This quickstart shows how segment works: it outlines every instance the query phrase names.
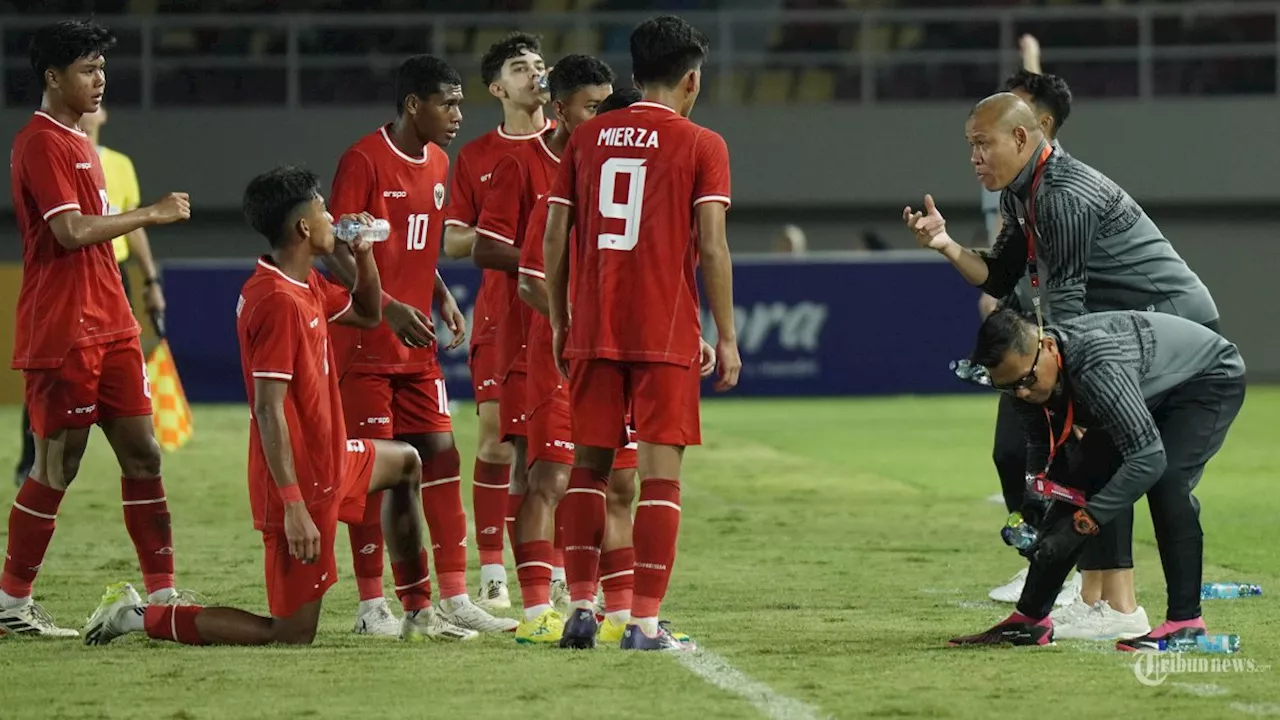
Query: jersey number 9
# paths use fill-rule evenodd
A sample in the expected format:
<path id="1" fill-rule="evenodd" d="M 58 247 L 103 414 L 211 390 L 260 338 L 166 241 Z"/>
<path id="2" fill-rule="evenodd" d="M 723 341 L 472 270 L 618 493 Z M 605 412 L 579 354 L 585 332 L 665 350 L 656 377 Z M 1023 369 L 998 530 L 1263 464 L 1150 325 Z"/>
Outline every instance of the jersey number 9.
<path id="1" fill-rule="evenodd" d="M 619 234 L 611 233 L 600 233 L 597 239 L 599 249 L 630 251 L 637 246 L 645 189 L 645 181 L 647 170 L 644 159 L 632 158 L 610 158 L 602 165 L 599 192 L 599 211 L 603 217 L 624 221 L 623 232 Z M 626 201 L 622 203 L 614 202 L 617 179 L 619 175 L 628 177 L 629 183 Z"/>

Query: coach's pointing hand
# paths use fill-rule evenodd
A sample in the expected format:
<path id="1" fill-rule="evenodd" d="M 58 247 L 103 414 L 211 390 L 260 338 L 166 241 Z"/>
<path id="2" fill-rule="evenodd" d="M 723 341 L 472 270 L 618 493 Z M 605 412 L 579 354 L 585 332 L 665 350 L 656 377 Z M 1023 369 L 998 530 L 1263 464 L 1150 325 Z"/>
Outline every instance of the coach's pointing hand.
<path id="1" fill-rule="evenodd" d="M 903 218 L 907 226 L 915 235 L 917 240 L 922 247 L 934 250 L 943 250 L 951 240 L 946 232 L 945 220 L 936 207 L 931 195 L 925 195 L 924 200 L 924 212 L 914 212 L 910 206 L 904 207 Z"/>
<path id="2" fill-rule="evenodd" d="M 285 504 L 285 531 L 289 546 L 290 554 L 306 564 L 314 563 L 320 555 L 320 534 L 304 503 L 300 502 L 290 502 Z"/>
<path id="3" fill-rule="evenodd" d="M 176 192 L 168 194 L 148 208 L 151 212 L 152 224 L 159 225 L 168 224 L 189 219 L 191 214 L 189 195 L 185 193 Z"/>

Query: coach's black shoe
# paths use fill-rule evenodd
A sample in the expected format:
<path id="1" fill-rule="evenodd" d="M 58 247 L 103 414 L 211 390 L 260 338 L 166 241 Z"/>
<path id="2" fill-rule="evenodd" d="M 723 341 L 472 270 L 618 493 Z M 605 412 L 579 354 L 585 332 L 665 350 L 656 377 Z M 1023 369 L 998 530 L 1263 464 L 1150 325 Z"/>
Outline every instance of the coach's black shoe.
<path id="1" fill-rule="evenodd" d="M 697 651 L 697 646 L 689 636 L 682 633 L 673 632 L 668 625 L 660 624 L 657 636 L 647 636 L 638 625 L 633 623 L 626 626 L 620 646 L 621 650 L 691 652 Z"/>
<path id="2" fill-rule="evenodd" d="M 995 646 L 1002 645 L 1025 646 L 1036 646 L 1047 645 L 1053 642 L 1053 631 L 1052 622 L 1048 617 L 1035 621 L 1015 613 L 1004 621 L 981 633 L 951 639 L 948 644 L 952 647 L 967 646 Z"/>
<path id="3" fill-rule="evenodd" d="M 560 641 L 560 647 L 570 649 L 594 649 L 598 625 L 594 611 L 590 609 L 578 608 L 573 611 L 565 625 Z"/>

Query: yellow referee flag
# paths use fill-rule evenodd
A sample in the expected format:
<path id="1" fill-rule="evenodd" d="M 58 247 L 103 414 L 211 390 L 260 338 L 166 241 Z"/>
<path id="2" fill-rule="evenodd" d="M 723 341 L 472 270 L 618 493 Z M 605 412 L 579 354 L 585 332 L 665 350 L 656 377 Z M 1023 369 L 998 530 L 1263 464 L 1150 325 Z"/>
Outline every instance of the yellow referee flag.
<path id="1" fill-rule="evenodd" d="M 166 339 L 161 340 L 152 353 L 147 363 L 147 373 L 150 381 L 154 428 L 157 439 L 163 450 L 169 452 L 179 449 L 187 443 L 193 433 L 193 418 Z"/>

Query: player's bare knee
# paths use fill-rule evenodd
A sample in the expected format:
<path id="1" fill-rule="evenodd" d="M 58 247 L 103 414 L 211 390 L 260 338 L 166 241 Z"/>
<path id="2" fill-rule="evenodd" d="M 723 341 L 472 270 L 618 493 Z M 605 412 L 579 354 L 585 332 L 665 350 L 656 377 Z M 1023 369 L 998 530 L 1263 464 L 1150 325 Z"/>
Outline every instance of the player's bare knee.
<path id="1" fill-rule="evenodd" d="M 318 608 L 312 610 L 310 606 L 316 603 L 308 603 L 291 616 L 286 618 L 273 618 L 270 628 L 270 642 L 278 644 L 299 645 L 309 645 L 313 643 L 318 627 Z"/>
<path id="2" fill-rule="evenodd" d="M 561 501 L 567 490 L 569 479 L 569 468 L 559 465 L 535 467 L 528 477 L 527 495 L 536 496 L 550 507 L 554 507 Z"/>
<path id="3" fill-rule="evenodd" d="M 421 454 L 418 449 L 411 446 L 405 446 L 401 463 L 401 483 L 407 484 L 415 488 L 421 485 L 423 471 L 423 466 Z"/>
<path id="4" fill-rule="evenodd" d="M 609 475 L 609 481 L 606 491 L 606 506 L 613 508 L 625 508 L 629 512 L 636 496 L 635 471 L 632 469 L 615 471 Z"/>
<path id="5" fill-rule="evenodd" d="M 120 454 L 118 460 L 124 477 L 131 478 L 144 478 L 148 479 L 158 477 L 161 472 L 161 449 L 155 437 L 150 437 L 138 443 L 127 451 Z"/>

